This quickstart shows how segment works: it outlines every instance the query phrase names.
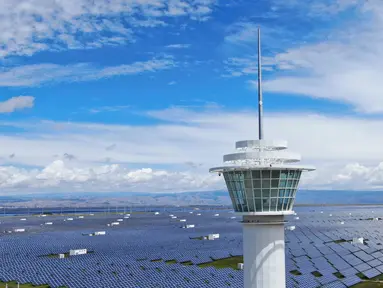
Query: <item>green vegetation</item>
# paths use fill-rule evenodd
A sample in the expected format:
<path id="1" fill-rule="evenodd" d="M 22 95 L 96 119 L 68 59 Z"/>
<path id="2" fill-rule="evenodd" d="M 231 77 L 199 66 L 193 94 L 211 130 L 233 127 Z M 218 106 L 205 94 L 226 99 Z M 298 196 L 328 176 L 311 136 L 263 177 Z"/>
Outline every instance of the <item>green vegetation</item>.
<path id="1" fill-rule="evenodd" d="M 316 277 L 322 277 L 323 276 L 319 271 L 315 271 L 310 273 Z"/>
<path id="2" fill-rule="evenodd" d="M 62 253 L 54 254 L 42 255 L 38 257 L 58 258 L 59 258 L 59 254 L 64 254 L 66 259 L 68 257 L 70 256 L 69 253 L 70 252 L 65 252 L 67 253 Z M 94 253 L 94 251 L 87 251 L 87 255 L 88 254 Z M 75 255 L 78 256 L 82 256 L 80 255 Z"/>
<path id="3" fill-rule="evenodd" d="M 298 276 L 298 275 L 302 275 L 303 274 L 299 271 L 297 270 L 293 270 L 289 272 L 292 274 Z"/>
<path id="4" fill-rule="evenodd" d="M 351 287 L 356 288 L 383 288 L 383 282 L 367 281 L 363 281 L 365 282 L 362 282 Z"/>
<path id="5" fill-rule="evenodd" d="M 44 285 L 36 286 L 30 283 L 26 283 L 28 284 L 20 284 L 19 288 L 50 288 L 50 286 L 48 285 Z M 16 280 L 11 282 L 7 282 L 8 286 L 8 288 L 18 288 Z M 6 282 L 0 282 L 1 287 L 5 287 Z M 63 286 L 59 288 L 68 288 L 64 286 Z"/>
<path id="6" fill-rule="evenodd" d="M 356 288 L 383 288 L 383 274 L 377 276 L 373 278 L 369 279 L 362 273 L 355 274 L 364 281 L 353 286 L 351 287 Z"/>
<path id="7" fill-rule="evenodd" d="M 161 259 L 153 259 L 155 260 L 151 260 L 151 262 L 160 262 L 164 260 Z"/>
<path id="8" fill-rule="evenodd" d="M 186 261 L 184 262 L 180 262 L 180 264 L 188 266 L 192 265 L 194 264 L 190 261 Z"/>
<path id="9" fill-rule="evenodd" d="M 177 262 L 174 258 L 173 260 L 168 260 L 164 262 L 167 264 L 176 264 Z"/>
<path id="10" fill-rule="evenodd" d="M 191 240 L 203 240 L 204 237 L 202 236 L 198 237 L 192 237 L 194 238 L 190 237 Z"/>
<path id="11" fill-rule="evenodd" d="M 207 267 L 212 266 L 219 269 L 220 268 L 231 268 L 237 270 L 237 264 L 239 263 L 243 263 L 243 256 L 234 256 L 232 257 L 227 258 L 223 259 L 215 260 L 211 262 L 200 264 L 197 266 L 204 268 L 202 267 Z"/>
<path id="12" fill-rule="evenodd" d="M 345 278 L 345 276 L 339 272 L 336 272 L 332 274 L 335 276 L 339 279 L 341 279 Z"/>
<path id="13" fill-rule="evenodd" d="M 69 252 L 65 253 L 54 254 L 44 255 L 40 256 L 42 257 L 57 258 L 59 258 L 59 254 L 63 254 L 66 256 L 64 257 L 69 257 Z"/>
<path id="14" fill-rule="evenodd" d="M 364 280 L 368 280 L 368 278 L 362 273 L 360 272 L 355 275 L 357 276 L 361 279 Z"/>
<path id="15" fill-rule="evenodd" d="M 383 281 L 383 274 L 382 274 L 380 275 L 379 275 L 369 280 L 378 281 Z"/>
<path id="16" fill-rule="evenodd" d="M 346 242 L 348 242 L 348 241 L 344 239 L 340 239 L 338 240 L 332 241 L 337 244 L 338 244 Z"/>

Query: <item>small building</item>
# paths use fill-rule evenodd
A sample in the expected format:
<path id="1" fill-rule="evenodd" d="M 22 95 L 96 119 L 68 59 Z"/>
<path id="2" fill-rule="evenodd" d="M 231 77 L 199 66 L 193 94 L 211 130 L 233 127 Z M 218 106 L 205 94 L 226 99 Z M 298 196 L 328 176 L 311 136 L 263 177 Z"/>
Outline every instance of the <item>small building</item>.
<path id="1" fill-rule="evenodd" d="M 87 254 L 87 249 L 72 249 L 69 251 L 69 255 L 71 256 L 82 255 Z"/>
<path id="2" fill-rule="evenodd" d="M 15 230 L 14 228 L 14 232 L 25 232 L 25 228 L 16 228 Z"/>
<path id="3" fill-rule="evenodd" d="M 363 237 L 357 238 L 358 237 L 354 238 L 353 239 L 351 243 L 354 244 L 364 244 L 364 238 Z"/>
<path id="4" fill-rule="evenodd" d="M 125 220 L 121 219 L 117 219 L 117 222 L 123 222 Z"/>
<path id="5" fill-rule="evenodd" d="M 286 230 L 292 231 L 295 230 L 296 227 L 294 226 L 289 226 L 285 228 L 287 229 Z"/>
<path id="6" fill-rule="evenodd" d="M 237 217 L 234 216 L 230 217 L 230 219 L 237 219 L 235 218 Z"/>
<path id="7" fill-rule="evenodd" d="M 159 215 L 159 212 L 155 212 L 154 215 Z"/>
<path id="8" fill-rule="evenodd" d="M 73 218 L 68 218 L 65 220 L 69 221 L 73 221 Z"/>
<path id="9" fill-rule="evenodd" d="M 239 270 L 243 270 L 244 266 L 244 264 L 242 263 L 238 263 L 237 266 L 238 271 Z"/>
<path id="10" fill-rule="evenodd" d="M 59 254 L 59 258 L 61 259 L 65 258 L 65 254 Z"/>
<path id="11" fill-rule="evenodd" d="M 198 213 L 197 216 L 201 216 L 201 213 Z"/>
<path id="12" fill-rule="evenodd" d="M 95 234 L 93 235 L 97 236 L 102 235 L 106 235 L 106 231 L 98 231 L 93 233 Z"/>
<path id="13" fill-rule="evenodd" d="M 119 225 L 121 223 L 117 222 L 113 222 L 112 221 L 111 226 Z"/>
<path id="14" fill-rule="evenodd" d="M 77 218 L 81 219 L 85 217 L 84 216 L 80 216 Z"/>
<path id="15" fill-rule="evenodd" d="M 182 222 L 186 222 L 186 219 L 181 219 L 178 221 Z"/>
<path id="16" fill-rule="evenodd" d="M 174 219 L 177 219 L 177 216 L 173 216 L 170 218 Z"/>
<path id="17" fill-rule="evenodd" d="M 188 229 L 189 228 L 195 228 L 195 225 L 193 224 L 189 224 L 191 225 L 186 225 L 183 227 Z"/>
<path id="18" fill-rule="evenodd" d="M 215 217 L 219 216 L 219 214 L 214 214 Z"/>
<path id="19" fill-rule="evenodd" d="M 26 218 L 21 218 L 20 221 L 26 221 Z"/>
<path id="20" fill-rule="evenodd" d="M 46 222 L 45 225 L 53 225 L 53 222 Z"/>
<path id="21" fill-rule="evenodd" d="M 208 236 L 208 240 L 212 240 L 219 239 L 220 235 L 221 234 L 209 234 Z"/>
<path id="22" fill-rule="evenodd" d="M 296 220 L 299 220 L 299 217 L 298 216 L 293 218 Z"/>

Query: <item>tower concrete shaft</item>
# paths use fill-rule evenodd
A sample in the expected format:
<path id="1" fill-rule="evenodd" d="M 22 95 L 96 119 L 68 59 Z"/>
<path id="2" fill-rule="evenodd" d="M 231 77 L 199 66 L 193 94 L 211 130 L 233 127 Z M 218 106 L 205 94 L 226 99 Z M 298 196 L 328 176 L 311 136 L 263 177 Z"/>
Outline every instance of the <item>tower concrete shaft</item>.
<path id="1" fill-rule="evenodd" d="M 244 262 L 244 288 L 286 288 L 285 271 L 285 252 L 284 225 L 283 216 L 244 216 L 243 223 L 243 240 Z"/>

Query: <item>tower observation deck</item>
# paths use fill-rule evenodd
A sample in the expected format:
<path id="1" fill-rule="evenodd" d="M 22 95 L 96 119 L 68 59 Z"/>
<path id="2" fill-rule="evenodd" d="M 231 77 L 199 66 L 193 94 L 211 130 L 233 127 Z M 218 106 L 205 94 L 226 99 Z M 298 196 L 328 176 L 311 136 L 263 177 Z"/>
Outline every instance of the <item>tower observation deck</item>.
<path id="1" fill-rule="evenodd" d="M 316 170 L 313 166 L 300 165 L 301 155 L 287 151 L 287 142 L 280 140 L 263 140 L 263 106 L 261 84 L 260 30 L 258 30 L 258 105 L 259 111 L 258 115 L 259 139 L 239 141 L 235 144 L 236 152 L 223 156 L 224 166 L 211 168 L 209 172 L 215 172 L 224 177 L 235 212 L 243 217 L 244 284 L 245 288 L 286 288 L 285 275 L 285 264 L 284 215 L 294 214 L 293 207 L 299 182 L 302 172 Z"/>

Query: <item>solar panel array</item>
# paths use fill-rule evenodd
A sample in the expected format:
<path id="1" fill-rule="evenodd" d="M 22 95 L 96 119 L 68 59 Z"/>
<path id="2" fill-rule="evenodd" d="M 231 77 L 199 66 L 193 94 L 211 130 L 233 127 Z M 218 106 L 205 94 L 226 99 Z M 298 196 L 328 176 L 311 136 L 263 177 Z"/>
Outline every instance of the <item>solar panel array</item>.
<path id="1" fill-rule="evenodd" d="M 199 211 L 191 214 L 187 211 L 167 212 L 161 211 L 159 216 L 152 213 L 133 213 L 128 220 L 120 215 L 87 215 L 82 219 L 74 217 L 73 221 L 65 221 L 69 216 L 23 217 L 0 217 L 0 250 L 2 254 L 0 265 L 0 281 L 15 281 L 37 285 L 46 284 L 52 287 L 172 287 L 243 287 L 243 271 L 227 268 L 201 267 L 197 265 L 215 260 L 242 255 L 242 228 L 239 222 L 240 218 L 232 219 L 233 215 L 230 211 Z M 356 275 L 372 278 L 383 273 L 383 233 L 381 220 L 371 220 L 383 214 L 383 208 L 374 208 L 374 213 L 368 208 L 349 207 L 341 208 L 329 207 L 325 208 L 297 208 L 299 219 L 290 216 L 288 225 L 293 225 L 297 228 L 292 231 L 286 230 L 286 275 L 287 287 L 348 287 L 363 281 Z M 62 259 L 53 256 L 77 248 L 85 248 L 91 253 Z M 221 238 L 212 241 L 192 239 L 218 232 Z M 349 241 L 356 237 L 363 237 L 368 240 L 363 244 L 353 245 Z M 195 224 L 195 228 L 182 229 L 184 222 L 179 223 L 179 219 L 186 219 L 188 224 Z M 105 236 L 84 236 L 95 231 L 107 231 Z M 27 232 L 17 233 L 5 233 L 16 228 L 25 228 Z M 115 221 L 124 218 L 120 225 L 107 227 L 107 224 Z M 168 214 L 174 214 L 178 219 L 172 219 Z M 52 225 L 43 225 L 52 221 Z M 24 222 L 19 219 L 27 218 Z"/>

